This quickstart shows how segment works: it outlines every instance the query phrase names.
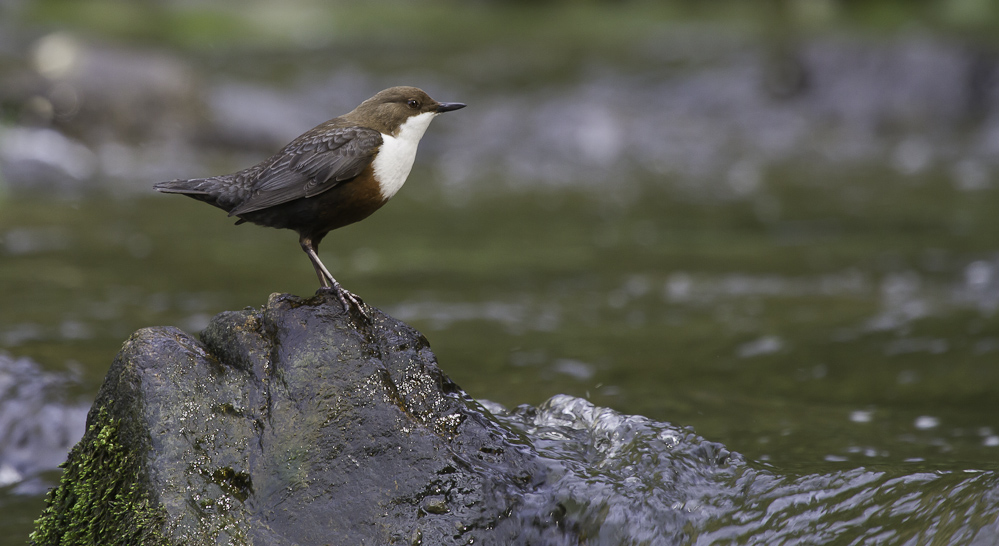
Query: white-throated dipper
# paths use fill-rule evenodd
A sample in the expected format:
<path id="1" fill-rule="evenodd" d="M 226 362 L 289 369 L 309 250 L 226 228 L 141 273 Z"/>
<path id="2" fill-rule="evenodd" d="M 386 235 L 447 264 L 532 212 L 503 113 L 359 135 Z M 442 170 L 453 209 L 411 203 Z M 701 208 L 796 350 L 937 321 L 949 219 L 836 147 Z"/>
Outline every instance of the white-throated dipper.
<path id="1" fill-rule="evenodd" d="M 153 187 L 159 192 L 183 194 L 218 207 L 239 218 L 238 224 L 249 222 L 268 227 L 290 229 L 299 233 L 301 246 L 312 262 L 322 287 L 333 288 L 347 309 L 345 296 L 358 306 L 357 298 L 342 288 L 317 256 L 318 245 L 329 231 L 363 220 L 386 203 L 404 184 L 413 165 L 419 142 L 433 118 L 441 113 L 463 108 L 466 104 L 438 102 L 416 87 L 399 86 L 381 91 L 348 113 L 321 124 L 298 137 L 276 154 L 252 167 L 230 174 L 206 178 L 160 182 Z"/>

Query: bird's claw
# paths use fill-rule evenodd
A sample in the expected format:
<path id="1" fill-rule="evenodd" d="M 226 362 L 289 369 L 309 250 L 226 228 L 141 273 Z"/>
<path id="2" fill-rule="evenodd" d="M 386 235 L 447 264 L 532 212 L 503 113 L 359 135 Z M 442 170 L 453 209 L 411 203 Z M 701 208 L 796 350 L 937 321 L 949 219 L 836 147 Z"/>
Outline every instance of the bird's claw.
<path id="1" fill-rule="evenodd" d="M 366 310 L 366 304 L 356 295 L 342 287 L 340 284 L 334 281 L 333 285 L 320 287 L 320 290 L 329 290 L 334 292 L 341 303 L 345 312 L 351 314 L 351 310 L 355 310 L 366 319 L 370 321 L 371 317 Z"/>

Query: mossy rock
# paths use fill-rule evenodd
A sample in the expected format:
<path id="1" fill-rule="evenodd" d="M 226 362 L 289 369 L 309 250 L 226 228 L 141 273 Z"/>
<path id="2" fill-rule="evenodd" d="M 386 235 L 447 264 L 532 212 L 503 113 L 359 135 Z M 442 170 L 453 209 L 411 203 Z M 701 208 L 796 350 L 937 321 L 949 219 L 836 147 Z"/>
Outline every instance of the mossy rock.
<path id="1" fill-rule="evenodd" d="M 32 536 L 33 544 L 158 544 L 360 544 L 573 543 L 550 516 L 565 510 L 537 495 L 527 504 L 522 501 L 546 481 L 546 468 L 525 438 L 502 425 L 441 372 L 425 338 L 414 329 L 370 307 L 366 316 L 345 313 L 337 297 L 322 291 L 310 300 L 275 294 L 263 308 L 216 315 L 199 341 L 175 328 L 148 328 L 131 335 L 114 361 L 88 417 L 88 432 L 70 454 L 61 484 L 54 490 Z M 525 535 L 524 519 L 538 523 Z"/>

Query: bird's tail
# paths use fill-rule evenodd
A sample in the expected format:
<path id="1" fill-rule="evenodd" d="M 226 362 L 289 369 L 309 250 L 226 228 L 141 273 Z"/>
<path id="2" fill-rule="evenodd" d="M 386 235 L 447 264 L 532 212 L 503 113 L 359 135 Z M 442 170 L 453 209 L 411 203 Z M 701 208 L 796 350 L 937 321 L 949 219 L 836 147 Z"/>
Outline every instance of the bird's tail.
<path id="1" fill-rule="evenodd" d="M 226 201 L 220 191 L 219 177 L 214 178 L 192 179 L 180 179 L 169 181 L 156 183 L 153 187 L 155 190 L 163 193 L 171 193 L 182 194 L 207 203 L 227 211 L 232 208 L 231 204 Z"/>
<path id="2" fill-rule="evenodd" d="M 207 179 L 177 179 L 175 180 L 157 183 L 152 187 L 157 191 L 167 193 L 177 193 L 189 195 L 209 195 L 210 193 L 206 187 Z"/>

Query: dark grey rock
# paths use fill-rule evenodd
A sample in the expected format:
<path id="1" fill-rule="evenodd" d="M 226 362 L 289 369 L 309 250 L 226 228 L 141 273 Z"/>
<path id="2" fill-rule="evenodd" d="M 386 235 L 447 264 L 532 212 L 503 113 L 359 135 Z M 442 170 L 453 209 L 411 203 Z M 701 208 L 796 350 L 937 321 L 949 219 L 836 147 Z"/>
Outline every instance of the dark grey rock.
<path id="1" fill-rule="evenodd" d="M 347 316 L 335 296 L 322 292 L 310 299 L 274 294 L 263 308 L 217 315 L 198 341 L 176 328 L 141 329 L 126 342 L 110 370 L 88 418 L 88 432 L 71 453 L 61 486 L 54 491 L 32 538 L 36 544 L 91 542 L 103 544 L 494 544 L 575 544 L 579 539 L 565 530 L 564 511 L 550 496 L 534 494 L 546 481 L 546 465 L 525 438 L 497 421 L 440 371 L 426 339 L 414 329 L 370 307 L 371 319 Z"/>

